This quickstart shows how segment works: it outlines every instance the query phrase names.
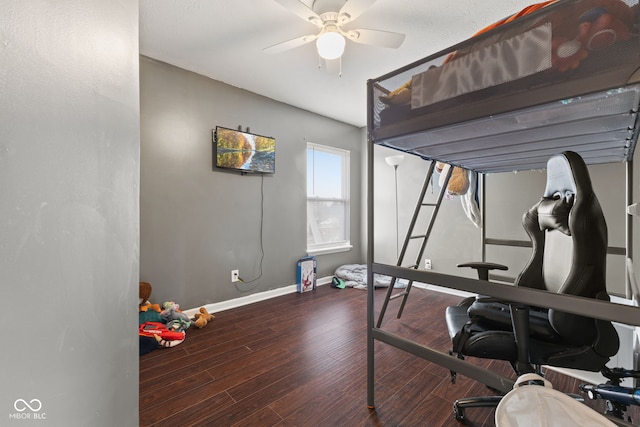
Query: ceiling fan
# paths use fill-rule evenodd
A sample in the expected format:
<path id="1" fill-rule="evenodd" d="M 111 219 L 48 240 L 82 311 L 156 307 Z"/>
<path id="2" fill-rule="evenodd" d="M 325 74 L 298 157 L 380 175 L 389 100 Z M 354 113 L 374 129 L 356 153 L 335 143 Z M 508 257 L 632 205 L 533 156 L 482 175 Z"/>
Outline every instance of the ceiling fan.
<path id="1" fill-rule="evenodd" d="M 403 43 L 405 35 L 399 33 L 367 29 L 358 29 L 348 30 L 342 29 L 344 25 L 354 20 L 373 4 L 377 0 L 313 0 L 312 6 L 310 7 L 298 0 L 274 0 L 279 4 L 306 21 L 316 25 L 319 29 L 319 33 L 305 35 L 265 48 L 264 52 L 272 54 L 282 52 L 315 41 L 319 56 L 328 61 L 338 59 L 343 55 L 346 39 L 363 44 L 391 48 L 397 48 Z"/>

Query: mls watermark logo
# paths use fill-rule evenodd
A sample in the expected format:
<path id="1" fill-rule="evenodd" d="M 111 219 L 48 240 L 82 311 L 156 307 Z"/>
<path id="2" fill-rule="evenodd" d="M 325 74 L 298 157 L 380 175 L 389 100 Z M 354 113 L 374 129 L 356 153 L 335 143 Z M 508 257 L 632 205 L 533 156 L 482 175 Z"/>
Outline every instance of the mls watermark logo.
<path id="1" fill-rule="evenodd" d="M 42 420 L 46 419 L 46 412 L 41 412 L 42 408 L 42 402 L 38 399 L 32 399 L 28 401 L 20 398 L 15 401 L 13 406 L 16 412 L 9 414 L 9 420 L 22 420 L 26 419 L 33 420 Z"/>

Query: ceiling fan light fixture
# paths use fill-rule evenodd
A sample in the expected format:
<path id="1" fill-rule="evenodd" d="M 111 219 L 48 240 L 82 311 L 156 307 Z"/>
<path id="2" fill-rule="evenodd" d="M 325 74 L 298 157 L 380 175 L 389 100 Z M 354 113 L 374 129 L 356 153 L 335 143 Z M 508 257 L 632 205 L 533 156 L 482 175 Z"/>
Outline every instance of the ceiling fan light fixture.
<path id="1" fill-rule="evenodd" d="M 319 56 L 327 60 L 333 60 L 341 57 L 344 52 L 346 41 L 343 35 L 337 32 L 329 31 L 317 38 L 316 45 Z"/>

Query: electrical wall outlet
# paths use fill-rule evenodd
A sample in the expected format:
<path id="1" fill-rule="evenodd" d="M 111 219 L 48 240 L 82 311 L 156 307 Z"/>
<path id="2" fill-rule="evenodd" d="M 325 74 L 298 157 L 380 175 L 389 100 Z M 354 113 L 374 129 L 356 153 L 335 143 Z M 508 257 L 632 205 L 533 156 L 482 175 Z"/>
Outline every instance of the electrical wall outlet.
<path id="1" fill-rule="evenodd" d="M 232 283 L 240 281 L 239 280 L 239 270 L 232 270 L 231 273 L 231 281 Z"/>
<path id="2" fill-rule="evenodd" d="M 428 270 L 431 270 L 432 268 L 432 263 L 431 259 L 425 259 L 424 262 L 424 268 Z"/>

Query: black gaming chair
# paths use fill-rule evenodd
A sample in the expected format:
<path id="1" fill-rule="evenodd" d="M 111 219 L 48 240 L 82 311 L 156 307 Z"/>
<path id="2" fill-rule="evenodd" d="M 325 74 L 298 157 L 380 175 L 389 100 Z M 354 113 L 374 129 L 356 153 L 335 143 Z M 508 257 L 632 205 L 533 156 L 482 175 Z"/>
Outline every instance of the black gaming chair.
<path id="1" fill-rule="evenodd" d="M 596 372 L 602 370 L 610 357 L 617 353 L 619 345 L 618 336 L 611 322 L 576 315 L 556 310 L 503 302 L 491 297 L 480 296 L 466 300 L 458 306 L 446 308 L 446 320 L 453 347 L 451 353 L 461 358 L 468 356 L 509 361 L 517 375 L 529 372 L 540 372 L 540 365 L 572 368 Z M 523 225 L 531 239 L 533 250 L 531 259 L 515 281 L 515 286 L 534 288 L 552 292 L 608 300 L 605 284 L 607 241 L 607 228 L 601 208 L 593 190 L 587 168 L 582 158 L 574 152 L 565 152 L 549 159 L 547 166 L 547 185 L 542 199 L 523 215 Z M 464 407 L 492 406 L 498 403 L 500 396 L 459 399 L 453 406 L 457 420 L 464 420 Z"/>

